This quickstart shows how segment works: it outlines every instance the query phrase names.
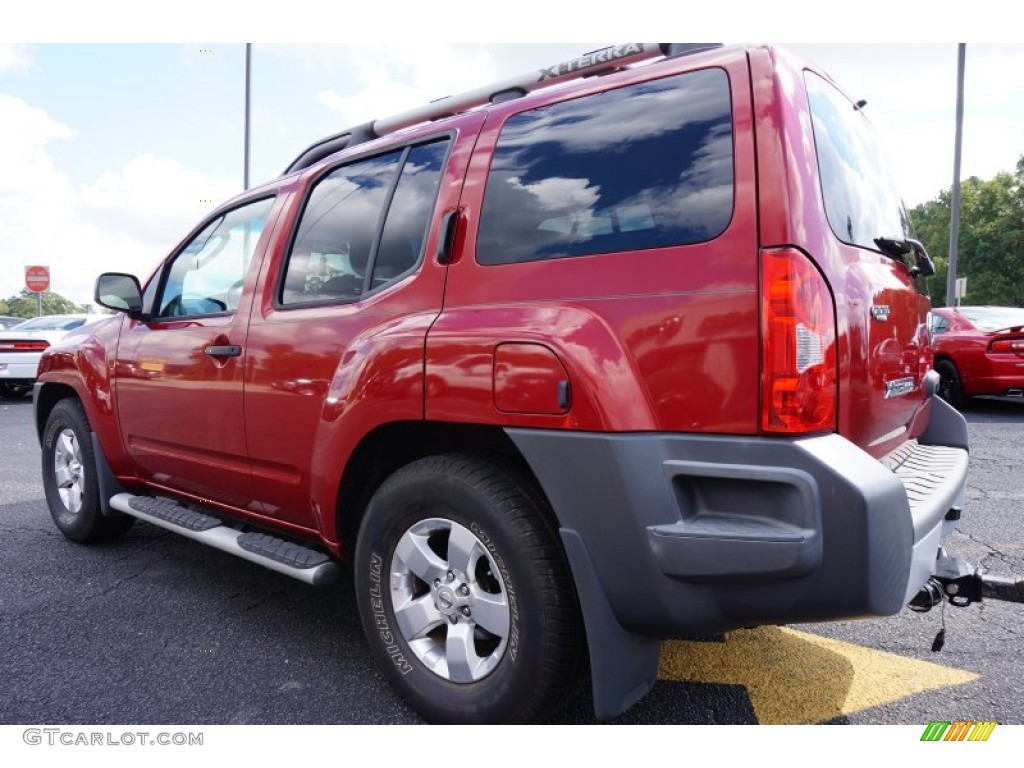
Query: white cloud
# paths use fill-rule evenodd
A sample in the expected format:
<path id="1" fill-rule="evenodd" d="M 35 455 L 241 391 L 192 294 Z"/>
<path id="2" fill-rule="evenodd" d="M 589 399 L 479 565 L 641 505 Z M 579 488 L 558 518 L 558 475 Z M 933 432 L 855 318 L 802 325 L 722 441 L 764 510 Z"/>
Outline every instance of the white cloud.
<path id="1" fill-rule="evenodd" d="M 361 46 L 357 55 L 347 47 L 335 55 L 349 59 L 335 62 L 334 67 L 346 72 L 349 87 L 323 89 L 317 95 L 318 102 L 341 114 L 343 123 L 354 125 L 409 110 L 434 100 L 482 85 L 494 79 L 494 58 L 483 47 L 420 43 L 397 48 L 381 45 Z M 318 48 L 304 53 L 309 63 L 326 64 L 329 52 Z"/>
<path id="2" fill-rule="evenodd" d="M 73 134 L 69 127 L 51 118 L 44 110 L 31 106 L 22 99 L 0 94 L 0 199 L 7 210 L 18 203 L 20 197 L 37 195 L 43 190 L 55 196 L 50 205 L 66 203 L 72 191 L 67 179 L 55 166 L 45 147 L 53 141 L 70 138 Z"/>
<path id="3" fill-rule="evenodd" d="M 6 72 L 25 73 L 30 70 L 32 62 L 30 47 L 25 45 L 0 44 L 0 73 Z"/>
<path id="4" fill-rule="evenodd" d="M 102 271 L 128 271 L 146 278 L 159 260 L 210 208 L 238 190 L 235 184 L 182 167 L 176 160 L 145 155 L 132 159 L 119 171 L 106 173 L 85 188 L 78 190 L 51 154 L 51 144 L 70 138 L 74 131 L 24 100 L 0 94 L 0 237 L 0 299 L 19 293 L 23 287 L 24 266 L 43 263 L 51 268 L 51 290 L 79 303 L 91 303 L 94 279 Z"/>
<path id="5" fill-rule="evenodd" d="M 106 172 L 94 183 L 81 190 L 82 208 L 93 220 L 140 241 L 166 248 L 175 242 L 197 223 L 204 213 L 239 191 L 238 183 L 213 177 L 184 167 L 176 160 L 145 154 L 133 159 L 117 172 Z"/>

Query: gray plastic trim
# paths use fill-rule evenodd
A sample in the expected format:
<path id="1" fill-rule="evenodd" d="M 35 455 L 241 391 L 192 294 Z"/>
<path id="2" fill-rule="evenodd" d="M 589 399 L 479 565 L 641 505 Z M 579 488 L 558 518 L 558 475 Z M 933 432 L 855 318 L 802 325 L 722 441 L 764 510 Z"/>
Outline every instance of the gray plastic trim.
<path id="1" fill-rule="evenodd" d="M 966 420 L 961 413 L 940 397 L 934 396 L 930 399 L 931 407 L 931 412 L 928 425 L 925 431 L 917 441 L 923 445 L 934 445 L 961 448 L 969 452 L 969 434 Z"/>
<path id="2" fill-rule="evenodd" d="M 817 484 L 807 472 L 779 467 L 767 467 L 745 464 L 721 465 L 704 462 L 670 460 L 663 463 L 665 477 L 679 495 L 683 518 L 678 522 L 647 527 L 653 552 L 662 572 L 672 576 L 709 579 L 736 578 L 759 576 L 788 577 L 806 574 L 816 568 L 821 562 L 820 507 Z"/>
<path id="3" fill-rule="evenodd" d="M 645 637 L 705 636 L 744 626 L 835 620 L 895 614 L 905 606 L 905 595 L 920 586 L 934 562 L 937 543 L 948 528 L 941 507 L 960 495 L 966 481 L 966 462 L 956 460 L 938 495 L 917 498 L 913 511 L 902 478 L 861 449 L 836 433 L 799 439 L 657 433 L 609 434 L 508 428 L 507 433 L 530 466 L 552 506 L 561 526 L 578 534 L 611 613 L 622 630 Z M 589 633 L 593 619 L 585 614 Z"/>

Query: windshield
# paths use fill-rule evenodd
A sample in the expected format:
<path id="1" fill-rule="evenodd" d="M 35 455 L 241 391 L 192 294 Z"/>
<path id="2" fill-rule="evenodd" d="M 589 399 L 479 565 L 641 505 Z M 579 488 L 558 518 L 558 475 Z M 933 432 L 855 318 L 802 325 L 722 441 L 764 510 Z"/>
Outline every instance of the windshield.
<path id="1" fill-rule="evenodd" d="M 877 250 L 875 238 L 902 238 L 913 237 L 908 217 L 874 128 L 857 106 L 827 81 L 811 72 L 805 72 L 805 76 L 825 207 L 830 226 L 839 239 L 849 244 Z"/>
<path id="2" fill-rule="evenodd" d="M 961 307 L 958 311 L 965 317 L 978 329 L 982 331 L 994 331 L 1024 325 L 1024 309 L 1020 308 L 994 307 Z"/>
<path id="3" fill-rule="evenodd" d="M 24 322 L 17 327 L 18 331 L 27 330 L 41 331 L 60 330 L 71 330 L 79 327 L 86 322 L 86 318 L 71 318 L 64 316 L 45 316 Z"/>

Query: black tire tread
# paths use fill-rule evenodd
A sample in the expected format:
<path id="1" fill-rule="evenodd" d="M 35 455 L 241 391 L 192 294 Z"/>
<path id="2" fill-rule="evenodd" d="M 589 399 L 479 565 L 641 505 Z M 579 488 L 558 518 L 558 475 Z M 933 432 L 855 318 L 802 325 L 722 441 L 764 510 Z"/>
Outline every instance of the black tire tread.
<path id="1" fill-rule="evenodd" d="M 509 462 L 464 454 L 441 454 L 416 461 L 395 472 L 381 487 L 380 491 L 386 492 L 396 486 L 426 477 L 440 477 L 449 483 L 460 483 L 489 500 L 502 522 L 522 545 L 521 555 L 532 572 L 540 575 L 540 587 L 544 608 L 544 664 L 535 682 L 530 699 L 519 707 L 514 722 L 534 722 L 545 718 L 575 693 L 588 663 L 579 607 L 567 561 L 559 543 L 557 529 L 550 519 L 546 504 L 530 478 Z"/>
<path id="2" fill-rule="evenodd" d="M 77 543 L 89 544 L 107 541 L 120 537 L 132 526 L 136 518 L 120 513 L 108 516 L 102 513 L 95 457 L 90 438 L 91 432 L 88 417 L 78 398 L 68 397 L 57 402 L 49 413 L 43 433 L 42 468 L 44 489 L 50 511 L 56 525 L 66 538 Z M 54 487 L 52 475 L 52 439 L 62 424 L 70 427 L 75 431 L 80 444 L 85 472 L 85 497 L 82 510 L 72 519 L 68 518 Z"/>
<path id="3" fill-rule="evenodd" d="M 943 391 L 947 393 L 946 400 L 954 407 L 961 411 L 967 406 L 970 398 L 964 393 L 962 379 L 955 363 L 951 360 L 943 359 L 935 363 L 935 368 L 942 379 L 949 380 L 950 384 L 949 388 L 943 387 Z"/>

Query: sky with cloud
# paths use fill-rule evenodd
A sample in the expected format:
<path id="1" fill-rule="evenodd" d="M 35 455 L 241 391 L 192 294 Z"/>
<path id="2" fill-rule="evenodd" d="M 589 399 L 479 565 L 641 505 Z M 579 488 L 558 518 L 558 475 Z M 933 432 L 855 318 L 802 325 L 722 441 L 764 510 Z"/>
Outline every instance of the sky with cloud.
<path id="1" fill-rule="evenodd" d="M 101 271 L 129 271 L 145 277 L 211 208 L 242 190 L 244 87 L 244 43 L 36 43 L 0 44 L 0 299 L 21 291 L 26 264 L 50 265 L 53 290 L 78 302 L 90 302 L 94 278 Z M 416 38 L 404 43 L 258 44 L 253 45 L 251 178 L 254 185 L 277 176 L 309 143 L 350 126 L 579 55 L 606 43 L 440 43 Z M 867 99 L 867 113 L 883 134 L 908 206 L 928 200 L 951 183 L 956 71 L 956 44 L 803 44 L 788 46 L 801 56 L 824 67 L 853 97 Z M 1012 169 L 1024 150 L 1024 44 L 968 45 L 963 175 L 986 177 Z"/>

